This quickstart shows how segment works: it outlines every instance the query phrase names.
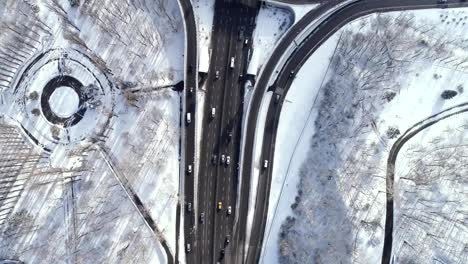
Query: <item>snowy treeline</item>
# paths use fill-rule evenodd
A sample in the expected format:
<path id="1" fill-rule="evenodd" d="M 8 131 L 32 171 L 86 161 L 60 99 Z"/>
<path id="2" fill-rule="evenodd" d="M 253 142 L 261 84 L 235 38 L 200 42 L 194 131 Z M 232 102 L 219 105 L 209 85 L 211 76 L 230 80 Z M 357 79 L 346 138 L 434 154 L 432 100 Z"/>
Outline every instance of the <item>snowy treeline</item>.
<path id="1" fill-rule="evenodd" d="M 379 263 L 383 246 L 386 189 L 385 180 L 388 153 L 395 139 L 406 129 L 404 120 L 419 121 L 436 112 L 446 104 L 441 97 L 440 83 L 435 76 L 420 80 L 418 84 L 411 83 L 411 79 L 435 65 L 453 70 L 466 70 L 468 57 L 458 44 L 456 35 L 450 35 L 435 26 L 422 23 L 415 18 L 414 13 L 404 13 L 373 15 L 355 22 L 338 32 L 341 36 L 331 61 L 327 80 L 321 89 L 315 108 L 318 114 L 315 123 L 315 131 L 312 137 L 308 158 L 301 167 L 296 202 L 291 205 L 293 213 L 283 224 L 280 236 L 280 263 Z M 415 248 L 407 253 L 397 252 L 409 257 L 423 250 L 433 250 L 425 246 L 428 241 L 419 241 L 411 244 Z M 397 104 L 404 101 L 399 95 L 411 87 L 419 92 L 412 93 L 413 98 L 404 98 L 408 103 L 413 101 L 415 105 Z M 412 114 L 420 101 L 426 100 L 435 105 L 427 105 L 428 111 L 416 115 Z M 430 258 L 421 260 L 414 259 L 415 263 L 432 263 Z M 394 246 L 402 242 L 403 236 L 396 236 Z M 448 239 L 443 245 L 455 245 L 455 240 Z M 383 116 L 384 112 L 394 119 L 386 120 Z M 458 218 L 444 218 L 449 222 L 455 222 Z M 413 218 L 420 220 L 420 214 L 413 214 Z M 402 226 L 400 233 L 407 227 Z M 466 229 L 466 222 L 461 224 Z"/>

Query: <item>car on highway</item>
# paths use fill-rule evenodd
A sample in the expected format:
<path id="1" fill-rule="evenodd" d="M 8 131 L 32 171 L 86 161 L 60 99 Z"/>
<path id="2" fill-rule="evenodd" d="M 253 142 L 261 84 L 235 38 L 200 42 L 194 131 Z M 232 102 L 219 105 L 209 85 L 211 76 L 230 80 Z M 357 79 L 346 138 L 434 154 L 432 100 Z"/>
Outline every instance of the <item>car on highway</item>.
<path id="1" fill-rule="evenodd" d="M 234 68 L 235 64 L 235 57 L 231 57 L 230 63 L 230 67 L 231 69 Z"/>
<path id="2" fill-rule="evenodd" d="M 232 132 L 228 132 L 228 142 L 230 142 L 232 140 L 233 134 Z"/>
<path id="3" fill-rule="evenodd" d="M 217 207 L 218 211 L 221 210 L 222 210 L 222 202 L 218 202 Z"/>
<path id="4" fill-rule="evenodd" d="M 203 211 L 200 215 L 200 223 L 204 223 L 205 219 L 205 214 Z"/>
<path id="5" fill-rule="evenodd" d="M 264 169 L 268 168 L 268 160 L 264 160 L 263 167 Z"/>
<path id="6" fill-rule="evenodd" d="M 188 203 L 187 204 L 187 210 L 188 212 L 192 212 L 192 203 L 190 202 Z"/>
<path id="7" fill-rule="evenodd" d="M 230 235 L 227 235 L 225 239 L 225 245 L 228 245 L 230 242 Z"/>
<path id="8" fill-rule="evenodd" d="M 219 72 L 218 69 L 215 73 L 215 79 L 219 79 Z"/>
<path id="9" fill-rule="evenodd" d="M 191 245 L 192 244 L 188 243 L 186 245 L 186 251 L 187 253 L 191 252 Z"/>
<path id="10" fill-rule="evenodd" d="M 231 215 L 232 213 L 232 207 L 230 206 L 228 206 L 227 211 L 227 215 Z"/>
<path id="11" fill-rule="evenodd" d="M 192 172 L 192 165 L 188 165 L 187 167 L 187 171 L 190 175 Z"/>
<path id="12" fill-rule="evenodd" d="M 289 77 L 290 78 L 292 78 L 294 76 L 295 72 L 292 70 L 291 72 L 290 70 Z"/>
<path id="13" fill-rule="evenodd" d="M 212 107 L 211 112 L 211 118 L 214 119 L 216 114 L 216 108 L 214 107 Z"/>
<path id="14" fill-rule="evenodd" d="M 226 159 L 225 155 L 223 155 L 225 154 L 221 155 L 221 164 L 224 164 Z"/>
<path id="15" fill-rule="evenodd" d="M 281 96 L 280 94 L 276 94 L 275 99 L 275 104 L 279 103 Z"/>
<path id="16" fill-rule="evenodd" d="M 223 259 L 225 255 L 225 249 L 221 249 L 220 254 L 220 259 Z"/>
<path id="17" fill-rule="evenodd" d="M 191 122 L 191 113 L 187 113 L 186 116 L 186 120 L 187 124 L 190 124 Z"/>
<path id="18" fill-rule="evenodd" d="M 212 156 L 212 164 L 215 165 L 217 164 L 217 156 L 218 155 L 214 154 Z"/>
<path id="19" fill-rule="evenodd" d="M 189 91 L 191 95 L 192 93 L 193 95 L 194 89 L 193 87 L 189 87 Z"/>
<path id="20" fill-rule="evenodd" d="M 230 159 L 231 161 L 230 156 L 227 156 L 226 159 L 226 165 L 229 165 L 230 163 Z"/>
<path id="21" fill-rule="evenodd" d="M 238 40 L 241 41 L 243 39 L 244 35 L 244 30 L 242 27 L 238 32 Z"/>
<path id="22" fill-rule="evenodd" d="M 247 45 L 249 41 L 249 39 L 247 37 L 244 41 L 244 45 Z"/>

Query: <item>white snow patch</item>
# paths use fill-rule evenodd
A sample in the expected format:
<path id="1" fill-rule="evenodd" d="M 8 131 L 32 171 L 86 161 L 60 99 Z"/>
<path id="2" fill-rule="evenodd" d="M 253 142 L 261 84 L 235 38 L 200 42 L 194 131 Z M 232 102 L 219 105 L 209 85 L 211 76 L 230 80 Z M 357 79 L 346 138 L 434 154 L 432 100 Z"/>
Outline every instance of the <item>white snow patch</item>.
<path id="1" fill-rule="evenodd" d="M 289 28 L 293 23 L 294 18 L 292 13 L 287 9 L 268 4 L 266 5 L 262 5 L 258 14 L 256 22 L 256 27 L 253 34 L 253 44 L 252 42 L 253 53 L 248 68 L 248 74 L 256 75 L 271 54 L 278 41 L 281 37 Z"/>
<path id="2" fill-rule="evenodd" d="M 327 81 L 326 74 L 330 59 L 335 49 L 339 34 L 335 34 L 320 47 L 303 66 L 297 74 L 295 79 L 285 99 L 279 121 L 275 150 L 273 167 L 273 171 L 269 201 L 268 215 L 266 224 L 264 241 L 260 263 L 276 263 L 279 258 L 278 253 L 279 251 L 278 246 L 280 227 L 287 216 L 291 215 L 292 211 L 290 206 L 294 201 L 297 191 L 297 186 L 299 183 L 299 174 L 300 166 L 306 158 L 311 139 L 309 135 L 314 132 L 316 114 L 317 109 L 315 104 L 321 85 Z"/>
<path id="3" fill-rule="evenodd" d="M 49 104 L 51 109 L 57 116 L 66 118 L 71 116 L 73 114 L 78 110 L 79 102 L 79 98 L 77 93 L 72 88 L 63 86 L 59 87 L 54 91 L 49 99 Z"/>
<path id="4" fill-rule="evenodd" d="M 211 52 L 210 49 L 211 43 L 213 22 L 214 12 L 214 0 L 193 0 L 192 3 L 196 19 L 198 34 L 199 58 L 199 72 L 208 72 Z"/>

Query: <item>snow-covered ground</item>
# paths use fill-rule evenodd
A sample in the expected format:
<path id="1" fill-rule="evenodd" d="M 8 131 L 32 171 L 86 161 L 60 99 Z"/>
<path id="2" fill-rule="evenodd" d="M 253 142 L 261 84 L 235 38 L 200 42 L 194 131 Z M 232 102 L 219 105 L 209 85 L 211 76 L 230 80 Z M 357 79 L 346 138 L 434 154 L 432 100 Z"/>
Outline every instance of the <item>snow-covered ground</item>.
<path id="1" fill-rule="evenodd" d="M 278 41 L 294 22 L 294 16 L 289 9 L 283 8 L 270 4 L 261 5 L 256 21 L 256 27 L 253 34 L 253 42 L 252 46 L 253 50 L 252 56 L 248 68 L 248 73 L 250 74 L 257 75 L 260 69 L 266 62 Z"/>
<path id="2" fill-rule="evenodd" d="M 299 183 L 299 172 L 300 166 L 307 156 L 310 143 L 310 134 L 314 132 L 315 125 L 314 121 L 318 110 L 314 105 L 318 92 L 325 81 L 328 67 L 323 67 L 323 65 L 318 65 L 317 62 L 325 62 L 330 59 L 333 55 L 339 35 L 337 34 L 328 41 L 308 60 L 297 74 L 293 86 L 288 93 L 285 99 L 280 117 L 279 125 L 277 133 L 277 141 L 275 149 L 273 168 L 273 179 L 271 183 L 270 200 L 268 211 L 267 225 L 266 234 L 263 246 L 264 249 L 260 263 L 273 263 L 277 262 L 279 250 L 277 242 L 279 238 L 279 233 L 282 223 L 292 212 L 290 206 L 294 201 L 297 194 L 297 186 Z M 287 138 L 288 140 L 278 140 Z"/>
<path id="3" fill-rule="evenodd" d="M 466 217 L 468 210 L 466 187 L 467 188 L 466 172 L 467 156 L 467 145 L 468 113 L 449 117 L 418 134 L 407 142 L 398 154 L 396 169 L 397 182 L 395 194 L 396 201 L 394 234 L 396 242 L 393 247 L 395 258 L 398 263 L 406 263 L 410 260 L 416 263 L 425 263 L 427 259 L 447 263 L 468 263 L 468 253 L 466 249 L 466 243 L 468 236 Z"/>
<path id="4" fill-rule="evenodd" d="M 0 258 L 18 258 L 28 263 L 101 263 L 105 262 L 166 263 L 166 254 L 158 240 L 166 240 L 171 254 L 175 253 L 176 208 L 179 188 L 179 123 L 180 93 L 170 88 L 183 79 L 184 32 L 182 18 L 177 1 L 164 0 L 150 1 L 98 0 L 84 1 L 77 7 L 70 6 L 70 0 L 21 1 L 7 0 L 0 3 L 0 20 L 2 27 L 0 70 L 0 130 L 0 143 L 6 144 L 0 155 L 0 197 L 6 196 L 9 200 L 0 199 Z M 68 88 L 59 88 L 53 92 L 49 100 L 51 111 L 59 117 L 67 117 L 78 110 L 83 119 L 74 125 L 55 123 L 45 117 L 42 86 L 56 76 L 71 76 L 81 82 L 86 95 L 81 94 L 77 108 L 76 94 Z M 131 196 L 120 184 L 123 179 L 140 200 L 145 210 L 156 224 L 157 234 L 150 229 L 141 215 L 141 208 L 137 209 Z M 11 171 L 7 162 L 12 162 L 21 169 Z M 104 151 L 106 156 L 101 155 L 96 149 Z"/>
<path id="5" fill-rule="evenodd" d="M 289 3 L 284 2 L 275 0 L 268 0 L 264 1 L 267 2 L 280 6 L 282 6 L 290 8 L 294 13 L 295 20 L 294 23 L 298 21 L 306 14 L 310 11 L 316 8 L 321 4 L 319 3 L 312 3 L 310 0 L 310 3 L 295 3 L 292 1 Z"/>
<path id="6" fill-rule="evenodd" d="M 408 12 L 369 16 L 349 24 L 324 44 L 300 71 L 288 95 L 280 120 L 275 156 L 270 204 L 262 263 L 379 263 L 382 254 L 386 188 L 385 181 L 388 153 L 399 135 L 417 122 L 452 106 L 468 101 L 464 88 L 468 77 L 467 44 L 463 36 L 468 29 L 464 24 L 468 14 L 467 9 Z M 396 167 L 396 189 L 394 253 L 398 263 L 435 263 L 465 263 L 468 257 L 462 242 L 467 236 L 466 211 L 466 183 L 453 171 L 466 163 L 458 154 L 466 143 L 466 117 L 461 116 L 441 122 L 422 132 L 407 143 L 401 152 Z M 413 180 L 402 181 L 401 177 L 416 178 L 414 166 L 420 166 L 422 171 L 431 171 L 434 179 L 428 183 L 415 184 Z M 433 143 L 432 149 L 449 149 L 452 156 L 427 149 L 428 141 Z M 448 89 L 455 97 L 443 100 L 442 93 Z M 330 63 L 329 59 L 336 45 L 336 50 Z M 445 162 L 440 162 L 440 156 L 444 156 Z"/>
<path id="7" fill-rule="evenodd" d="M 199 71 L 204 72 L 208 72 L 211 53 L 210 49 L 211 45 L 211 41 L 213 25 L 214 9 L 215 0 L 193 0 L 192 3 L 196 19 L 198 35 L 199 59 Z"/>

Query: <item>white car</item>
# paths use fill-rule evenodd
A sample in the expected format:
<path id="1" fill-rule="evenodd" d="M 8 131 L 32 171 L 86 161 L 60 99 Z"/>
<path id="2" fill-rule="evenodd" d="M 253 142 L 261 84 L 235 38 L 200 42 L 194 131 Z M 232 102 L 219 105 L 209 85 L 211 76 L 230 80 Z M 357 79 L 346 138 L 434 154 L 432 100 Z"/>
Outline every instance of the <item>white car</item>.
<path id="1" fill-rule="evenodd" d="M 230 66 L 230 68 L 234 68 L 235 64 L 235 57 L 231 57 Z"/>
<path id="2" fill-rule="evenodd" d="M 187 170 L 187 171 L 190 175 L 192 172 L 192 165 L 188 165 Z"/>
<path id="3" fill-rule="evenodd" d="M 232 214 L 232 207 L 230 206 L 228 206 L 227 210 L 227 214 L 230 215 Z"/>
<path id="4" fill-rule="evenodd" d="M 187 243 L 186 248 L 186 252 L 189 252 L 187 253 L 191 252 L 191 244 L 189 243 Z"/>
<path id="5" fill-rule="evenodd" d="M 191 113 L 187 113 L 186 118 L 187 125 L 188 124 L 192 123 L 191 122 Z"/>
<path id="6" fill-rule="evenodd" d="M 265 169 L 268 168 L 268 160 L 264 160 L 263 168 Z"/>
<path id="7" fill-rule="evenodd" d="M 230 156 L 227 156 L 226 159 L 226 165 L 229 165 L 230 163 Z"/>
<path id="8" fill-rule="evenodd" d="M 224 164 L 226 159 L 225 156 L 226 155 L 221 155 L 221 164 Z"/>
<path id="9" fill-rule="evenodd" d="M 211 118 L 215 118 L 216 112 L 216 108 L 213 107 L 211 111 Z"/>

